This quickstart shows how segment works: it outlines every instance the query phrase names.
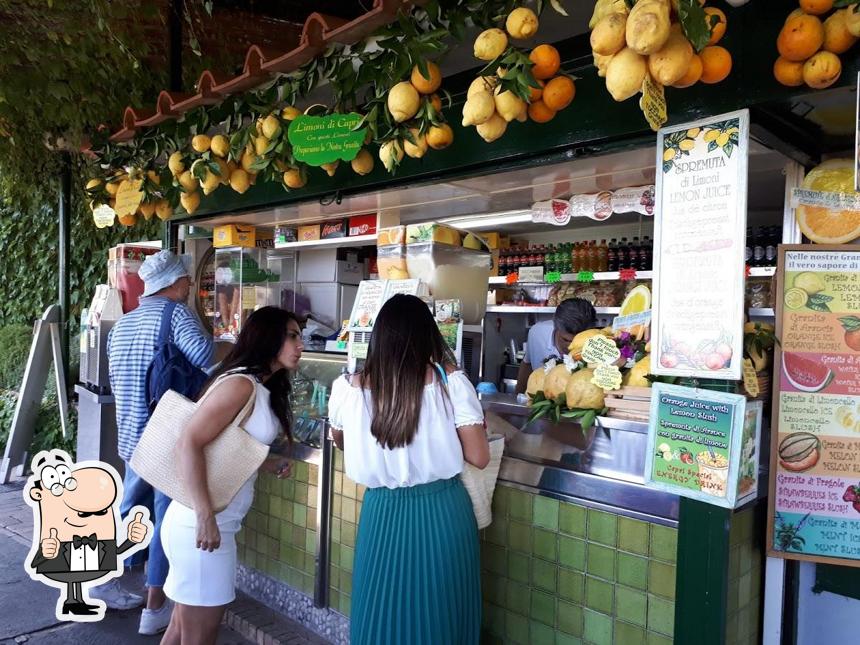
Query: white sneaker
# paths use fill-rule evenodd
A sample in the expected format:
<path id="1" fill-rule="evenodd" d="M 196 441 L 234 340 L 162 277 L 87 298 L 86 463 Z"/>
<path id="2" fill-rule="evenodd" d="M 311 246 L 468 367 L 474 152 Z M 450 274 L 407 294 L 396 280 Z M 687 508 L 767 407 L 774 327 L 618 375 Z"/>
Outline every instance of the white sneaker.
<path id="1" fill-rule="evenodd" d="M 127 610 L 137 608 L 144 604 L 144 600 L 142 596 L 130 592 L 122 588 L 118 578 L 114 578 L 105 584 L 93 587 L 88 590 L 88 594 L 91 598 L 101 600 L 105 602 L 107 608 L 118 610 Z"/>
<path id="2" fill-rule="evenodd" d="M 142 611 L 138 633 L 142 635 L 155 635 L 164 631 L 168 626 L 170 622 L 173 608 L 173 602 L 167 598 L 161 608 L 154 610 L 146 608 Z"/>

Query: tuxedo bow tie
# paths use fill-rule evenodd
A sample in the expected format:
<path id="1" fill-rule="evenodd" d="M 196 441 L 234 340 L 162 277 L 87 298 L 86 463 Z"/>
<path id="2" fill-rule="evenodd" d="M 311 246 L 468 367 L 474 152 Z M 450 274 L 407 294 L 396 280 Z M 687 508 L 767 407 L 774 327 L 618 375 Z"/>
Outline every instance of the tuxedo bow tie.
<path id="1" fill-rule="evenodd" d="M 83 545 L 88 546 L 91 548 L 95 548 L 97 545 L 97 538 L 95 533 L 90 534 L 92 535 L 86 536 L 79 536 L 75 535 L 73 538 L 73 545 L 75 549 L 79 548 Z"/>

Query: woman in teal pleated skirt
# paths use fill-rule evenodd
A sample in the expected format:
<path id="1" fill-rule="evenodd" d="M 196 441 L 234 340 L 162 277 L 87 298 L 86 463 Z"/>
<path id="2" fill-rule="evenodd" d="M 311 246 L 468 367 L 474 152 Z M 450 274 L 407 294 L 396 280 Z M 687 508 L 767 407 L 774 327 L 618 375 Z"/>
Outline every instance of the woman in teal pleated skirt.
<path id="1" fill-rule="evenodd" d="M 458 476 L 466 461 L 482 469 L 490 461 L 481 405 L 473 387 L 456 364 L 425 303 L 416 297 L 398 295 L 389 300 L 378 314 L 362 373 L 335 380 L 329 405 L 329 418 L 335 443 L 343 450 L 346 476 L 367 487 L 358 528 L 353 576 L 350 641 L 353 645 L 420 644 L 468 645 L 480 642 L 481 602 L 478 532 L 471 501 Z"/>

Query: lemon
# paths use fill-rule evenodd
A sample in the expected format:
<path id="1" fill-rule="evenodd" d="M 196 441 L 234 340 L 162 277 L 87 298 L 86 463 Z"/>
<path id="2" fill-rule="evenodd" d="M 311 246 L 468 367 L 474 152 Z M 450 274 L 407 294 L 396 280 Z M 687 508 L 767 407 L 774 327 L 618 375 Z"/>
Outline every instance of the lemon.
<path id="1" fill-rule="evenodd" d="M 433 126 L 427 131 L 426 140 L 429 147 L 435 150 L 440 150 L 449 146 L 453 141 L 453 132 L 450 126 L 446 123 L 437 126 Z"/>
<path id="2" fill-rule="evenodd" d="M 803 290 L 809 295 L 813 295 L 821 292 L 825 290 L 826 286 L 822 278 L 818 273 L 810 272 L 804 272 L 797 275 L 794 279 L 793 286 Z"/>
<path id="3" fill-rule="evenodd" d="M 186 192 L 193 192 L 197 190 L 199 186 L 199 183 L 196 177 L 194 177 L 191 171 L 184 171 L 178 178 L 178 182 Z"/>
<path id="4" fill-rule="evenodd" d="M 180 196 L 180 202 L 182 206 L 189 215 L 194 213 L 199 206 L 201 200 L 199 192 L 196 191 L 192 192 L 182 193 Z"/>
<path id="5" fill-rule="evenodd" d="M 808 293 L 802 289 L 796 287 L 792 287 L 786 291 L 784 298 L 785 305 L 791 309 L 799 309 L 807 304 L 808 300 Z"/>
<path id="6" fill-rule="evenodd" d="M 229 177 L 229 184 L 234 191 L 240 194 L 246 192 L 250 185 L 250 175 L 244 170 L 239 168 L 232 172 Z"/>
<path id="7" fill-rule="evenodd" d="M 651 293 L 648 287 L 644 285 L 638 285 L 626 296 L 621 306 L 619 316 L 625 316 L 643 312 L 651 309 Z"/>
<path id="8" fill-rule="evenodd" d="M 203 180 L 201 184 L 204 195 L 208 195 L 221 185 L 220 177 L 207 169 Z"/>
<path id="9" fill-rule="evenodd" d="M 821 206 L 799 205 L 794 213 L 801 231 L 814 242 L 821 244 L 838 244 L 850 242 L 860 237 L 860 211 L 831 209 Z M 853 159 L 832 159 L 822 163 L 807 174 L 801 186 L 806 190 L 854 194 L 854 163 Z"/>
<path id="10" fill-rule="evenodd" d="M 300 170 L 295 168 L 290 168 L 283 173 L 283 182 L 288 188 L 297 189 L 304 187 L 306 184 L 306 178 Z"/>
<path id="11" fill-rule="evenodd" d="M 408 272 L 398 267 L 390 267 L 388 271 L 388 279 L 395 280 L 404 280 L 409 278 Z"/>
<path id="12" fill-rule="evenodd" d="M 544 382 L 544 393 L 547 399 L 554 399 L 564 392 L 571 375 L 568 369 L 564 364 L 554 366 L 546 375 Z"/>
<path id="13" fill-rule="evenodd" d="M 215 161 L 218 166 L 219 170 L 219 180 L 222 185 L 228 185 L 230 176 L 232 172 L 232 170 L 227 162 L 220 158 L 216 158 Z"/>
<path id="14" fill-rule="evenodd" d="M 657 448 L 658 452 L 667 452 L 671 451 L 671 447 L 666 443 L 665 442 L 660 444 Z"/>
<path id="15" fill-rule="evenodd" d="M 279 119 L 275 115 L 271 114 L 265 118 L 262 125 L 262 133 L 267 139 L 271 139 L 280 132 L 281 126 Z"/>
<path id="16" fill-rule="evenodd" d="M 185 169 L 184 157 L 183 157 L 182 153 L 177 151 L 171 154 L 168 160 L 168 166 L 171 172 L 175 176 L 180 175 Z"/>
<path id="17" fill-rule="evenodd" d="M 156 204 L 155 211 L 156 215 L 163 221 L 168 220 L 172 217 L 173 213 L 173 208 L 167 200 L 159 200 Z"/>
<path id="18" fill-rule="evenodd" d="M 419 133 L 419 128 L 410 128 L 409 132 L 410 132 L 416 143 L 411 142 L 408 138 L 404 138 L 403 143 L 404 153 L 411 158 L 422 158 L 426 153 L 428 146 L 425 135 Z"/>
<path id="19" fill-rule="evenodd" d="M 366 175 L 373 171 L 374 161 L 372 156 L 366 149 L 362 148 L 356 156 L 351 162 L 351 166 L 354 172 L 359 175 Z"/>
<path id="20" fill-rule="evenodd" d="M 470 233 L 463 239 L 463 247 L 475 250 L 480 250 L 483 245 L 481 241 L 478 237 L 471 233 Z"/>
<path id="21" fill-rule="evenodd" d="M 149 203 L 141 203 L 138 210 L 147 222 L 152 218 L 155 212 L 155 205 L 154 201 Z"/>
<path id="22" fill-rule="evenodd" d="M 415 116 L 420 106 L 420 97 L 418 92 L 411 83 L 405 81 L 396 84 L 389 92 L 387 99 L 387 104 L 389 111 L 396 122 L 400 123 L 408 120 Z"/>
<path id="23" fill-rule="evenodd" d="M 89 191 L 102 186 L 103 182 L 99 179 L 92 179 L 87 182 L 85 189 Z"/>
<path id="24" fill-rule="evenodd" d="M 467 99 L 472 97 L 472 95 L 478 92 L 484 92 L 491 93 L 497 84 L 497 78 L 490 76 L 481 76 L 472 81 L 467 91 Z"/>
<path id="25" fill-rule="evenodd" d="M 105 186 L 107 193 L 112 196 L 116 196 L 121 182 L 117 181 L 111 181 L 113 182 L 108 182 Z"/>
<path id="26" fill-rule="evenodd" d="M 230 146 L 229 139 L 224 135 L 220 134 L 213 137 L 210 144 L 210 148 L 213 154 L 219 157 L 227 157 L 230 150 Z"/>
<path id="27" fill-rule="evenodd" d="M 281 117 L 286 120 L 291 121 L 303 113 L 294 106 L 287 106 L 283 108 L 281 113 Z"/>
<path id="28" fill-rule="evenodd" d="M 507 122 L 513 121 L 522 112 L 524 101 L 511 91 L 500 91 L 502 87 L 498 87 L 495 91 L 494 99 L 496 112 Z"/>
<path id="29" fill-rule="evenodd" d="M 492 28 L 486 30 L 479 34 L 474 43 L 473 52 L 474 56 L 480 60 L 491 61 L 495 59 L 503 53 L 507 46 L 508 42 L 507 35 L 500 29 L 496 28 Z"/>
<path id="30" fill-rule="evenodd" d="M 211 144 L 211 140 L 209 136 L 202 134 L 193 137 L 191 143 L 192 147 L 196 152 L 200 153 L 204 153 L 210 149 Z"/>
<path id="31" fill-rule="evenodd" d="M 525 101 L 523 103 L 521 112 L 517 115 L 516 120 L 519 122 L 528 122 L 528 105 Z"/>
<path id="32" fill-rule="evenodd" d="M 327 173 L 329 177 L 333 177 L 335 174 L 340 162 L 338 160 L 333 162 L 322 164 L 321 167 Z"/>
<path id="33" fill-rule="evenodd" d="M 148 179 L 157 186 L 160 185 L 160 178 L 158 174 L 153 170 L 149 170 L 146 174 Z"/>
<path id="34" fill-rule="evenodd" d="M 704 140 L 707 142 L 711 142 L 716 140 L 720 134 L 720 130 L 712 129 L 705 133 Z"/>
<path id="35" fill-rule="evenodd" d="M 483 91 L 477 91 L 469 96 L 463 106 L 463 115 L 462 126 L 478 125 L 484 123 L 491 118 L 496 109 L 496 105 L 492 96 L 489 92 Z"/>
<path id="36" fill-rule="evenodd" d="M 507 17 L 505 27 L 508 33 L 512 38 L 519 39 L 529 39 L 537 33 L 539 25 L 538 17 L 530 8 L 520 7 L 513 10 Z"/>
<path id="37" fill-rule="evenodd" d="M 240 162 L 242 169 L 251 174 L 252 170 L 251 166 L 257 161 L 257 157 L 253 152 L 246 149 L 243 153 Z"/>
<path id="38" fill-rule="evenodd" d="M 268 138 L 264 136 L 260 136 L 255 139 L 254 144 L 255 152 L 257 156 L 261 156 L 265 154 L 270 142 Z"/>
<path id="39" fill-rule="evenodd" d="M 845 427 L 851 427 L 845 424 L 845 418 L 851 414 L 851 408 L 847 406 L 841 405 L 835 409 L 834 413 L 834 417 L 837 422 Z"/>
<path id="40" fill-rule="evenodd" d="M 483 123 L 476 126 L 477 133 L 488 143 L 495 141 L 503 135 L 507 127 L 507 121 L 501 116 L 498 113 L 494 112 L 490 119 Z"/>
<path id="41" fill-rule="evenodd" d="M 386 169 L 390 172 L 402 161 L 404 154 L 403 146 L 399 140 L 392 139 L 382 144 L 379 151 L 379 157 Z"/>
<path id="42" fill-rule="evenodd" d="M 716 142 L 718 146 L 723 147 L 728 143 L 730 136 L 729 132 L 723 132 L 716 138 Z"/>

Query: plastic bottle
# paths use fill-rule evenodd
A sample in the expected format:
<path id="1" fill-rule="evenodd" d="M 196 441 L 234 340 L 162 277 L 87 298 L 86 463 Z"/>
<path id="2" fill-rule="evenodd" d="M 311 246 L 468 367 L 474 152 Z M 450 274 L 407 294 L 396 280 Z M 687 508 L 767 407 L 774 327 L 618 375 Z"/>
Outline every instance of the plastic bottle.
<path id="1" fill-rule="evenodd" d="M 613 238 L 610 242 L 608 246 L 607 253 L 607 271 L 614 272 L 618 272 L 617 251 L 617 241 Z"/>
<path id="2" fill-rule="evenodd" d="M 602 239 L 597 249 L 597 270 L 600 272 L 604 272 L 608 271 L 608 248 L 606 240 Z"/>
<path id="3" fill-rule="evenodd" d="M 581 242 L 578 252 L 579 266 L 578 271 L 588 271 L 588 243 L 585 241 Z"/>
<path id="4" fill-rule="evenodd" d="M 755 229 L 752 246 L 753 254 L 753 258 L 751 266 L 758 267 L 764 266 L 765 260 L 765 245 L 764 243 L 762 230 L 760 227 Z"/>
<path id="5" fill-rule="evenodd" d="M 779 243 L 779 227 L 768 227 L 767 232 L 765 248 L 764 265 L 769 267 L 777 265 L 777 247 Z"/>
<path id="6" fill-rule="evenodd" d="M 570 250 L 571 273 L 578 273 L 580 269 L 579 250 L 582 242 L 574 242 Z"/>
<path id="7" fill-rule="evenodd" d="M 626 237 L 622 237 L 618 245 L 616 252 L 617 256 L 618 268 L 619 271 L 628 267 L 628 241 Z"/>
<path id="8" fill-rule="evenodd" d="M 572 273 L 573 269 L 573 265 L 574 243 L 567 243 L 564 247 L 563 264 L 562 273 L 568 274 Z"/>
<path id="9" fill-rule="evenodd" d="M 639 265 L 640 270 L 645 271 L 652 269 L 652 243 L 649 237 L 645 236 L 640 250 L 639 261 L 640 267 Z"/>
<path id="10" fill-rule="evenodd" d="M 752 266 L 752 258 L 753 254 L 752 247 L 752 227 L 746 229 L 745 259 L 746 266 Z"/>
<path id="11" fill-rule="evenodd" d="M 555 245 L 549 245 L 546 250 L 544 258 L 544 262 L 545 272 L 551 272 L 556 271 L 555 252 Z"/>

